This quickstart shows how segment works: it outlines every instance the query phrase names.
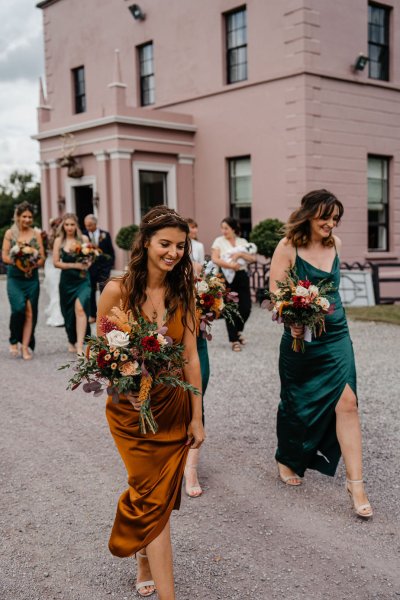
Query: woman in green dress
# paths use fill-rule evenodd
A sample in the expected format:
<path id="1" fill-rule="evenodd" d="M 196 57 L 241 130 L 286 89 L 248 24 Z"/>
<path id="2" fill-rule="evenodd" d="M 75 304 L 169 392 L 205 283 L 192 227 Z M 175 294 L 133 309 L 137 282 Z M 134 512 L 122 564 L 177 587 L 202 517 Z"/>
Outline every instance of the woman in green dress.
<path id="1" fill-rule="evenodd" d="M 39 285 L 38 268 L 44 264 L 44 250 L 42 238 L 39 230 L 33 227 L 33 207 L 27 202 L 23 202 L 16 207 L 14 215 L 14 223 L 10 229 L 6 231 L 3 242 L 2 253 L 2 261 L 8 265 L 7 274 L 7 293 L 11 308 L 9 348 L 11 356 L 16 357 L 20 355 L 20 349 L 23 360 L 28 360 L 32 359 L 35 346 L 35 329 L 38 313 Z M 19 257 L 23 251 L 25 259 Z"/>
<path id="2" fill-rule="evenodd" d="M 59 230 L 59 236 L 54 240 L 53 253 L 54 266 L 61 269 L 61 274 L 59 287 L 61 311 L 64 319 L 68 340 L 68 350 L 74 353 L 81 354 L 83 350 L 83 344 L 86 335 L 90 335 L 90 328 L 89 323 L 91 286 L 88 272 L 91 262 L 78 262 L 79 258 L 76 253 L 76 249 L 80 244 L 88 242 L 88 238 L 80 231 L 77 216 L 71 213 L 67 213 L 63 217 Z"/>
<path id="3" fill-rule="evenodd" d="M 343 205 L 333 194 L 323 189 L 310 192 L 303 197 L 300 207 L 292 213 L 286 225 L 286 237 L 280 241 L 272 259 L 270 274 L 270 289 L 274 292 L 277 288 L 276 282 L 284 280 L 288 269 L 294 266 L 300 279 L 307 279 L 317 286 L 323 280 L 331 281 L 336 289 L 329 301 L 335 305 L 334 313 L 326 316 L 326 331 L 306 345 L 305 353 L 295 352 L 291 349 L 292 337 L 304 337 L 303 326 L 286 327 L 281 341 L 279 367 L 281 382 L 281 401 L 278 408 L 277 427 L 278 445 L 276 456 L 280 478 L 284 483 L 294 486 L 300 485 L 306 468 L 311 468 L 333 477 L 342 453 L 346 469 L 346 487 L 351 497 L 357 515 L 364 518 L 372 517 L 372 510 L 364 489 L 362 474 L 362 446 L 356 387 L 356 374 L 353 350 L 345 314 L 339 294 L 340 268 L 339 254 L 341 247 L 341 240 L 332 234 L 343 214 Z"/>

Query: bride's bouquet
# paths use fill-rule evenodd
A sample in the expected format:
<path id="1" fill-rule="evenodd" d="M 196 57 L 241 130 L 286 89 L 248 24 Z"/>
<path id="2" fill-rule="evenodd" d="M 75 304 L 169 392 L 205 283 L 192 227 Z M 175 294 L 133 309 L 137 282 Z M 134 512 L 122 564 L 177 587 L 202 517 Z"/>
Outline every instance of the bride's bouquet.
<path id="1" fill-rule="evenodd" d="M 312 336 L 319 337 L 325 330 L 325 315 L 333 313 L 335 306 L 331 304 L 327 296 L 336 289 L 330 281 L 321 280 L 317 286 L 307 279 L 300 281 L 295 269 L 288 269 L 286 278 L 282 281 L 276 281 L 278 288 L 275 292 L 265 291 L 269 302 L 264 301 L 263 306 L 267 306 L 272 312 L 272 320 L 290 326 L 299 325 L 304 327 L 304 338 L 293 338 L 292 349 L 296 352 L 305 352 L 304 341 L 311 342 Z"/>
<path id="2" fill-rule="evenodd" d="M 210 341 L 212 339 L 211 330 L 212 321 L 221 317 L 232 321 L 234 316 L 240 317 L 238 306 L 238 294 L 229 290 L 220 274 L 214 274 L 213 270 L 210 273 L 205 265 L 200 273 L 195 279 L 196 321 L 197 321 L 200 335 Z"/>
<path id="3" fill-rule="evenodd" d="M 201 393 L 182 378 L 185 363 L 183 345 L 175 343 L 167 334 L 167 326 L 159 328 L 156 323 L 150 322 L 138 313 L 134 315 L 130 310 L 126 312 L 115 306 L 110 317 L 102 317 L 100 323 L 103 335 L 89 337 L 85 355 L 73 362 L 75 374 L 69 381 L 68 389 L 76 390 L 83 382 L 83 391 L 99 396 L 106 390 L 114 403 L 118 403 L 120 394 L 138 392 L 138 400 L 140 404 L 139 421 L 141 433 L 147 433 L 147 428 L 154 434 L 158 427 L 151 410 L 150 401 L 150 391 L 156 384 L 163 384 L 174 387 L 179 386 L 196 394 Z M 68 363 L 59 369 L 69 368 L 72 363 Z"/>
<path id="4" fill-rule="evenodd" d="M 10 250 L 10 257 L 13 261 L 14 265 L 26 275 L 24 276 L 28 278 L 32 277 L 33 270 L 37 265 L 40 258 L 39 250 L 32 245 L 26 242 L 18 242 L 12 246 Z"/>

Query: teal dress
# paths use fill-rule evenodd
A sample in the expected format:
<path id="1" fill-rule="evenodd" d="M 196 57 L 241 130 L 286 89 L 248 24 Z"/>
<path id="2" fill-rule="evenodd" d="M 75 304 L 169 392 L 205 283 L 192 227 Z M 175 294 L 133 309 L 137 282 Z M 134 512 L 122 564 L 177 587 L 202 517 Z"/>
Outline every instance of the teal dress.
<path id="1" fill-rule="evenodd" d="M 78 297 L 87 317 L 87 326 L 86 335 L 90 335 L 90 327 L 89 323 L 90 309 L 91 286 L 88 271 L 76 269 L 67 269 L 61 271 L 60 281 L 59 286 L 61 311 L 64 319 L 67 336 L 70 343 L 75 344 L 77 340 L 75 310 L 75 302 Z M 76 262 L 75 256 L 62 248 L 60 254 L 61 262 L 68 263 L 72 263 Z"/>
<path id="2" fill-rule="evenodd" d="M 329 299 L 335 306 L 334 312 L 325 318 L 326 332 L 309 342 L 305 342 L 305 353 L 296 353 L 291 349 L 292 339 L 290 330 L 286 329 L 282 337 L 280 348 L 279 368 L 281 383 L 281 401 L 278 408 L 277 425 L 278 448 L 276 454 L 276 460 L 289 467 L 301 477 L 307 468 L 315 469 L 326 475 L 334 476 L 341 454 L 336 434 L 336 419 L 335 408 L 347 383 L 356 395 L 356 372 L 352 342 L 350 338 L 346 317 L 339 293 L 340 265 L 337 253 L 330 273 L 318 269 L 296 254 L 296 270 L 300 279 L 308 279 L 317 286 L 321 280 L 329 280 L 334 284 L 336 291 L 331 294 Z"/>
<path id="3" fill-rule="evenodd" d="M 199 357 L 200 363 L 201 374 L 202 384 L 202 414 L 203 426 L 204 424 L 204 397 L 207 387 L 209 379 L 210 373 L 210 369 L 208 351 L 207 340 L 201 335 L 197 335 L 197 349 Z"/>
<path id="4" fill-rule="evenodd" d="M 35 330 L 38 314 L 38 306 L 40 287 L 39 283 L 38 268 L 34 269 L 31 276 L 27 277 L 25 273 L 13 265 L 8 265 L 7 270 L 7 293 L 11 308 L 10 325 L 10 335 L 9 340 L 10 344 L 22 343 L 22 339 L 25 317 L 26 304 L 29 299 L 32 309 L 33 317 L 32 328 L 32 334 L 28 345 L 33 351 L 35 347 Z M 39 251 L 40 248 L 35 237 L 28 243 Z M 11 246 L 15 245 L 16 241 L 12 239 Z"/>

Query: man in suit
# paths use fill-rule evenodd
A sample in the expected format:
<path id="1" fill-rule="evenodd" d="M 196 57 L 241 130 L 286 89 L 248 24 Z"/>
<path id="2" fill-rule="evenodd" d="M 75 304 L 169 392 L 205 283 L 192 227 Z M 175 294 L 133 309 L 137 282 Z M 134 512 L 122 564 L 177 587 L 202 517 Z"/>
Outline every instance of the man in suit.
<path id="1" fill-rule="evenodd" d="M 97 288 L 102 291 L 109 277 L 115 261 L 115 254 L 110 234 L 106 231 L 98 228 L 96 215 L 91 214 L 87 214 L 84 220 L 84 224 L 86 229 L 85 233 L 89 238 L 90 242 L 97 246 L 101 249 L 103 254 L 99 256 L 89 269 L 92 289 L 91 299 L 90 322 L 95 322 L 97 312 L 96 297 Z"/>

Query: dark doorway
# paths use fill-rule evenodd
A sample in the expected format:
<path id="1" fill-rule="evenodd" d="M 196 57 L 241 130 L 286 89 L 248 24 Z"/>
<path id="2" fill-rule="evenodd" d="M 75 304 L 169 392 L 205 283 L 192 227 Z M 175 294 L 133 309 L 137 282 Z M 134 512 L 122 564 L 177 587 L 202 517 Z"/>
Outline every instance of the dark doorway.
<path id="1" fill-rule="evenodd" d="M 93 213 L 93 190 L 92 186 L 86 185 L 88 186 L 78 186 L 74 187 L 75 193 L 75 210 L 79 223 L 80 228 L 84 230 L 84 219 L 86 215 Z"/>
<path id="2" fill-rule="evenodd" d="M 154 206 L 167 204 L 167 174 L 164 172 L 148 171 L 140 170 L 139 173 L 140 197 L 140 202 L 141 218 Z"/>

